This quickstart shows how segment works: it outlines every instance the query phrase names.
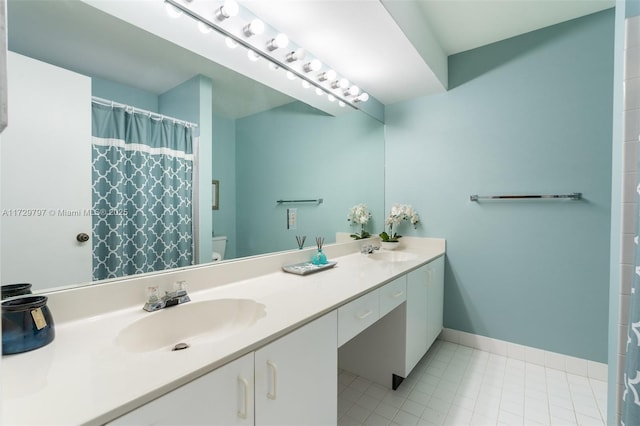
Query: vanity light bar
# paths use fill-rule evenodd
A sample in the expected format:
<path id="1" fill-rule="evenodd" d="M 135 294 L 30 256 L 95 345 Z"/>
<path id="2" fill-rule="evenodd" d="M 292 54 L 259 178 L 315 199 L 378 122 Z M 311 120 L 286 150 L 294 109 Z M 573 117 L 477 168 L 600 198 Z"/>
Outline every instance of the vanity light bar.
<path id="1" fill-rule="evenodd" d="M 247 49 L 254 52 L 257 57 L 262 57 L 277 68 L 282 68 L 310 85 L 315 87 L 318 94 L 326 94 L 334 100 L 338 98 L 340 106 L 348 105 L 354 109 L 359 110 L 357 103 L 366 102 L 369 96 L 359 96 L 355 95 L 348 90 L 342 92 L 325 87 L 304 73 L 299 71 L 287 64 L 287 60 L 282 61 L 257 48 L 241 37 L 234 34 L 222 27 L 217 23 L 206 18 L 192 10 L 177 0 L 165 0 L 165 2 L 200 23 L 213 29 L 222 35 L 228 38 Z M 332 89 L 349 89 L 347 88 L 332 84 Z M 309 61 L 309 71 L 304 69 L 305 73 L 312 70 Z M 340 82 L 349 82 L 345 79 L 341 79 Z M 353 99 L 347 99 L 350 95 Z M 273 49 L 268 48 L 270 50 L 277 50 Z"/>

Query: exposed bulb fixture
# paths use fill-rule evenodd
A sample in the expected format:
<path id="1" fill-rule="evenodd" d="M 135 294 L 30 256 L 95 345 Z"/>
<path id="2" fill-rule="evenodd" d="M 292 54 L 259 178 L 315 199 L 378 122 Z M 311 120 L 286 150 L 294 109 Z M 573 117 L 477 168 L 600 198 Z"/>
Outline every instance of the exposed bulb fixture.
<path id="1" fill-rule="evenodd" d="M 354 102 L 367 102 L 369 99 L 369 97 L 368 93 L 364 92 L 362 93 L 354 99 Z"/>
<path id="2" fill-rule="evenodd" d="M 358 96 L 358 95 L 360 92 L 359 86 L 353 85 L 352 86 L 345 90 L 344 93 L 345 96 Z"/>
<path id="3" fill-rule="evenodd" d="M 341 78 L 343 79 L 335 80 L 331 83 L 331 87 L 335 89 L 345 88 L 349 87 L 349 81 L 345 78 Z"/>
<path id="4" fill-rule="evenodd" d="M 245 20 L 246 14 L 242 11 L 241 19 L 226 20 L 241 14 L 240 0 L 214 0 L 217 5 L 198 11 L 210 2 L 189 0 L 164 0 L 167 14 L 172 18 L 178 18 L 184 14 L 196 20 L 200 33 L 207 34 L 214 30 L 225 38 L 227 48 L 234 49 L 241 45 L 245 47 L 248 60 L 254 62 L 264 58 L 271 70 L 283 69 L 288 80 L 294 80 L 300 78 L 303 89 L 314 88 L 315 93 L 319 96 L 327 95 L 328 102 L 337 103 L 341 107 L 350 106 L 358 109 L 355 103 L 367 102 L 370 98 L 369 94 L 361 91 L 356 85 L 352 85 L 346 78 L 342 78 L 332 69 L 325 68 L 319 59 L 309 58 L 304 48 L 296 46 L 287 48 L 291 42 L 286 34 L 277 32 L 260 19 L 254 17 Z M 246 39 L 258 35 L 263 37 L 255 37 L 252 42 Z M 270 53 L 278 49 L 282 49 L 277 53 Z M 188 3 L 194 3 L 194 8 Z M 215 18 L 211 17 L 212 11 Z"/>
<path id="5" fill-rule="evenodd" d="M 263 33 L 265 28 L 263 21 L 259 19 L 253 19 L 250 23 L 246 25 L 243 29 L 244 34 L 248 37 L 250 37 L 253 35 L 259 35 Z"/>
<path id="6" fill-rule="evenodd" d="M 217 9 L 215 13 L 218 20 L 222 21 L 228 18 L 236 16 L 239 12 L 239 7 L 238 3 L 234 0 L 225 0 L 224 4 Z"/>
<path id="7" fill-rule="evenodd" d="M 322 67 L 322 63 L 318 60 L 314 59 L 304 65 L 303 68 L 305 72 L 317 71 Z"/>
<path id="8" fill-rule="evenodd" d="M 248 59 L 253 62 L 257 61 L 260 57 L 256 52 L 252 50 L 248 50 L 247 53 Z"/>
<path id="9" fill-rule="evenodd" d="M 198 25 L 199 31 L 204 34 L 207 34 L 212 31 L 212 28 L 208 25 L 203 22 L 199 22 Z"/>
<path id="10" fill-rule="evenodd" d="M 294 62 L 297 60 L 302 60 L 306 56 L 306 52 L 303 48 L 299 48 L 294 51 L 292 51 L 286 55 L 286 60 L 289 62 Z"/>
<path id="11" fill-rule="evenodd" d="M 337 76 L 336 72 L 332 69 L 321 73 L 320 73 L 318 77 L 320 81 L 329 81 L 334 80 Z"/>
<path id="12" fill-rule="evenodd" d="M 269 40 L 267 44 L 267 48 L 272 51 L 277 49 L 280 48 L 284 48 L 288 45 L 289 41 L 288 37 L 285 34 L 281 33 L 276 36 L 276 37 Z"/>
<path id="13" fill-rule="evenodd" d="M 178 18 L 182 15 L 182 11 L 176 7 L 169 3 L 165 3 L 165 9 L 167 14 L 172 18 Z"/>
<path id="14" fill-rule="evenodd" d="M 225 37 L 225 43 L 229 49 L 235 49 L 238 45 L 238 43 L 236 41 L 229 37 Z"/>

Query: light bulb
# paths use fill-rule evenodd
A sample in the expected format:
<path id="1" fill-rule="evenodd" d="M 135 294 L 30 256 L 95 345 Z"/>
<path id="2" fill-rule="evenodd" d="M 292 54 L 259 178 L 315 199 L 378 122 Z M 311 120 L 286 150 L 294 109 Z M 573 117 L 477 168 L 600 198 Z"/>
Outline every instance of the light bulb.
<path id="1" fill-rule="evenodd" d="M 225 0 L 224 4 L 216 11 L 216 15 L 219 20 L 223 20 L 232 17 L 236 16 L 239 12 L 239 7 L 238 3 L 234 0 Z"/>
<path id="2" fill-rule="evenodd" d="M 260 57 L 256 52 L 252 50 L 248 50 L 247 53 L 248 59 L 253 62 L 257 61 Z"/>
<path id="3" fill-rule="evenodd" d="M 250 23 L 245 26 L 243 30 L 245 35 L 249 37 L 253 35 L 259 35 L 263 33 L 265 28 L 263 22 L 259 19 L 253 19 Z"/>
<path id="4" fill-rule="evenodd" d="M 330 102 L 334 102 L 336 99 L 334 95 L 330 94 L 328 95 L 328 99 Z"/>
<path id="5" fill-rule="evenodd" d="M 317 89 L 316 87 L 315 92 L 318 96 L 322 96 L 324 92 L 323 91 L 322 89 L 318 88 Z"/>
<path id="6" fill-rule="evenodd" d="M 360 90 L 358 86 L 354 85 L 350 87 L 344 92 L 345 97 L 346 96 L 357 96 L 360 92 Z"/>
<path id="7" fill-rule="evenodd" d="M 286 55 L 286 58 L 288 62 L 294 62 L 294 61 L 303 59 L 306 55 L 306 51 L 302 48 L 295 49 L 297 50 L 291 52 Z"/>
<path id="8" fill-rule="evenodd" d="M 322 63 L 318 60 L 314 59 L 309 62 L 305 64 L 303 68 L 304 68 L 305 72 L 317 71 L 322 67 Z"/>
<path id="9" fill-rule="evenodd" d="M 276 36 L 276 37 L 271 39 L 267 44 L 267 48 L 272 51 L 277 49 L 286 47 L 288 45 L 289 41 L 288 37 L 285 34 L 281 33 Z"/>
<path id="10" fill-rule="evenodd" d="M 235 49 L 238 45 L 238 43 L 236 41 L 229 37 L 226 37 L 225 39 L 225 43 L 229 49 Z"/>
<path id="11" fill-rule="evenodd" d="M 343 88 L 343 89 L 348 87 L 349 85 L 349 81 L 345 78 L 341 78 L 343 79 L 336 80 L 332 82 L 331 87 L 335 89 Z"/>
<path id="12" fill-rule="evenodd" d="M 172 18 L 177 18 L 181 16 L 182 15 L 182 11 L 173 5 L 169 3 L 165 3 L 165 9 L 167 14 Z"/>
<path id="13" fill-rule="evenodd" d="M 318 77 L 320 81 L 330 81 L 335 79 L 337 75 L 335 71 L 333 70 L 330 70 L 320 73 Z"/>
<path id="14" fill-rule="evenodd" d="M 295 80 L 296 77 L 294 73 L 290 71 L 287 71 L 286 75 L 289 80 Z"/>
<path id="15" fill-rule="evenodd" d="M 273 71 L 277 70 L 279 68 L 276 64 L 272 62 L 268 62 L 269 69 Z"/>
<path id="16" fill-rule="evenodd" d="M 208 34 L 212 29 L 211 27 L 203 22 L 199 22 L 198 25 L 198 27 L 201 33 L 206 34 Z"/>
<path id="17" fill-rule="evenodd" d="M 366 102 L 369 100 L 369 96 L 368 93 L 364 92 L 362 93 L 353 100 L 356 102 Z"/>
<path id="18" fill-rule="evenodd" d="M 341 107 L 345 107 L 345 103 L 343 101 L 339 101 L 338 105 Z"/>
<path id="19" fill-rule="evenodd" d="M 304 80 L 302 80 L 302 87 L 306 89 L 310 88 L 311 86 L 311 85 L 308 81 Z"/>

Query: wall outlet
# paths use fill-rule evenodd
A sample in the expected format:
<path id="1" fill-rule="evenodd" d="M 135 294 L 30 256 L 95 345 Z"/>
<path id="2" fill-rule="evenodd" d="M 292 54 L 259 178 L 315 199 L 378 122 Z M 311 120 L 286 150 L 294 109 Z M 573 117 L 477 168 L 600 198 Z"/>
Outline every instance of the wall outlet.
<path id="1" fill-rule="evenodd" d="M 293 230 L 296 229 L 297 217 L 297 208 L 288 208 L 287 211 L 287 229 Z"/>

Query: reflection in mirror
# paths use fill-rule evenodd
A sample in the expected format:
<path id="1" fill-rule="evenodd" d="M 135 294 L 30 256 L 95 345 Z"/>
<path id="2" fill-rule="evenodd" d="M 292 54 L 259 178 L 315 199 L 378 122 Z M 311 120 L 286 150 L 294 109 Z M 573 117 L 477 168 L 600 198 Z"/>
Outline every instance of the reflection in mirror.
<path id="1" fill-rule="evenodd" d="M 335 232 L 350 230 L 346 218 L 349 209 L 356 204 L 368 203 L 374 217 L 369 229 L 372 234 L 382 229 L 384 194 L 384 141 L 383 124 L 356 110 L 333 117 L 78 1 L 8 1 L 9 51 L 9 126 L 0 143 L 1 175 L 2 241 L 0 265 L 2 283 L 31 282 L 35 291 L 93 282 L 92 209 L 91 96 L 98 97 L 198 124 L 193 133 L 199 138 L 193 205 L 194 243 L 193 263 L 205 263 L 222 256 L 212 247 L 225 239 L 224 260 L 296 248 L 296 236 L 307 235 L 307 246 L 321 235 L 326 243 L 335 242 Z M 323 203 L 277 204 L 277 199 L 294 200 L 323 198 Z M 218 209 L 213 211 L 211 181 L 219 181 Z M 288 221 L 287 209 L 296 209 L 296 222 Z M 81 232 L 92 236 L 88 243 L 76 239 Z"/>

